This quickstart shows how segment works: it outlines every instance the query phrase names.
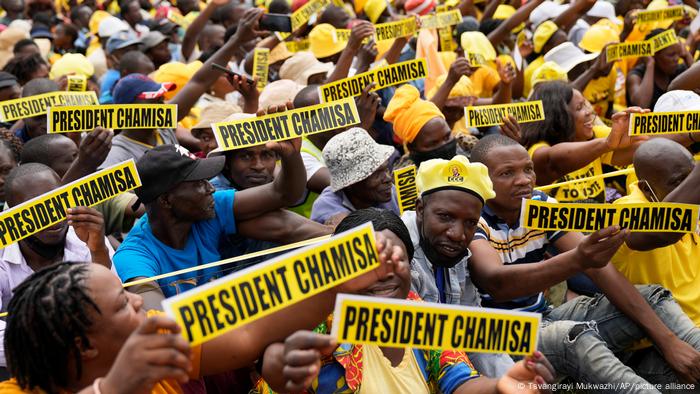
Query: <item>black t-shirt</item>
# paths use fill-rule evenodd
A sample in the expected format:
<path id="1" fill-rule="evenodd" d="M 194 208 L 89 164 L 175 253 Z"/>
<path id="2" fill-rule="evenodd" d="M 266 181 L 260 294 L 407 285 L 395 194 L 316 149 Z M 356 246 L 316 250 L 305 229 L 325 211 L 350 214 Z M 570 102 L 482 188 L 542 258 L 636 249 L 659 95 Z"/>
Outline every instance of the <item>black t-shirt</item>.
<path id="1" fill-rule="evenodd" d="M 661 88 L 654 82 L 654 86 L 652 98 L 649 108 L 653 109 L 657 101 L 663 94 L 667 92 L 667 89 Z M 645 76 L 646 66 L 645 62 L 641 62 L 630 71 L 630 75 L 636 75 L 642 78 Z M 672 76 L 669 78 L 672 80 L 688 68 L 684 63 L 683 64 L 679 64 Z M 626 93 L 628 106 L 631 105 L 630 97 L 630 93 L 629 88 Z"/>

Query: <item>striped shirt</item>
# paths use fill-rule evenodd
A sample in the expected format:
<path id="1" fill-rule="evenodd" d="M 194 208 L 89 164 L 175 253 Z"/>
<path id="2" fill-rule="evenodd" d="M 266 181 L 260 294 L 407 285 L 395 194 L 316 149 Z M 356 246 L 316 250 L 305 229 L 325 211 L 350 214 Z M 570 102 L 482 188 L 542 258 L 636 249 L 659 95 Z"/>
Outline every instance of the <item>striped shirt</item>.
<path id="1" fill-rule="evenodd" d="M 489 206 L 485 205 L 482 211 L 481 218 L 474 239 L 486 239 L 499 255 L 504 264 L 520 264 L 537 263 L 543 261 L 548 247 L 565 234 L 558 231 L 531 230 L 520 226 L 519 222 L 512 228 L 492 211 Z M 540 312 L 546 309 L 547 305 L 542 292 L 529 296 L 520 297 L 506 302 L 496 302 L 490 295 L 482 293 L 482 306 L 496 308 Z M 557 202 L 554 198 L 548 197 L 544 192 L 534 191 L 532 199 L 550 202 Z"/>

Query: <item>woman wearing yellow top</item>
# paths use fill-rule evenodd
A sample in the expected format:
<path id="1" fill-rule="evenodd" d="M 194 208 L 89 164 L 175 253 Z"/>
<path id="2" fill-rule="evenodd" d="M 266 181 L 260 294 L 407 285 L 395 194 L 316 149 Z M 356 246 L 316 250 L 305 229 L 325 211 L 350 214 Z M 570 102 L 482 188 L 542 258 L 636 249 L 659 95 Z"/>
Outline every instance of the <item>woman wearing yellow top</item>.
<path id="1" fill-rule="evenodd" d="M 198 346 L 191 347 L 184 339 L 176 322 L 163 316 L 147 316 L 141 296 L 126 291 L 116 275 L 99 264 L 59 263 L 36 272 L 14 289 L 14 296 L 9 305 L 5 336 L 8 367 L 13 379 L 0 383 L 0 394 L 77 392 L 98 394 L 131 393 L 181 393 L 183 384 L 191 379 L 219 374 L 252 364 L 271 343 L 282 341 L 298 329 L 312 329 L 330 313 L 338 292 L 356 291 L 394 274 L 394 268 L 406 259 L 405 251 L 381 234 L 377 234 L 377 245 L 380 268 L 326 291 L 219 336 Z M 215 321 L 217 327 L 224 322 Z"/>
<path id="2" fill-rule="evenodd" d="M 602 174 L 602 163 L 620 166 L 630 164 L 635 150 L 638 144 L 628 136 L 629 113 L 643 111 L 638 108 L 631 108 L 613 115 L 613 124 L 612 129 L 602 126 L 594 126 L 595 115 L 591 106 L 579 91 L 562 81 L 551 81 L 538 84 L 530 100 L 542 100 L 545 114 L 545 121 L 523 124 L 522 129 L 521 142 L 527 149 L 534 162 L 538 185 L 546 185 L 556 181 L 565 181 Z M 553 195 L 558 201 L 605 201 L 605 184 L 600 180 L 582 182 L 566 187 L 560 187 Z"/>

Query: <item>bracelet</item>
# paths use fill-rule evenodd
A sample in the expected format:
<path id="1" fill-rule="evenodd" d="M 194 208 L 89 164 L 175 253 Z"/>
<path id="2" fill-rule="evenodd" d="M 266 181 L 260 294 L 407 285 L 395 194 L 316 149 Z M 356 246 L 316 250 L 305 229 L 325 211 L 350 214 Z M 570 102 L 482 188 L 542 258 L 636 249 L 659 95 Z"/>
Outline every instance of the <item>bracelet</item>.
<path id="1" fill-rule="evenodd" d="M 99 386 L 103 379 L 104 378 L 100 377 L 94 380 L 92 387 L 94 393 L 97 394 L 101 394 L 101 392 Z"/>

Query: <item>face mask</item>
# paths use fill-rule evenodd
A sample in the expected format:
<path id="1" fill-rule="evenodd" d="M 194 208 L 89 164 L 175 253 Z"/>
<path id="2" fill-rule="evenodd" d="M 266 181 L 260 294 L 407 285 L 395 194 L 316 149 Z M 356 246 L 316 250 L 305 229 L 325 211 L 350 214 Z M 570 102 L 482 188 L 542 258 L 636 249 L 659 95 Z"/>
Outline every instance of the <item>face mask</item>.
<path id="1" fill-rule="evenodd" d="M 418 168 L 422 162 L 433 159 L 438 159 L 451 160 L 456 154 L 457 142 L 456 138 L 451 141 L 437 148 L 430 151 L 424 152 L 410 152 L 409 157 L 412 159 Z"/>
<path id="2" fill-rule="evenodd" d="M 424 235 L 423 225 L 424 227 L 423 221 L 421 224 L 419 245 L 420 245 L 425 255 L 432 265 L 439 267 L 452 268 L 468 255 L 469 252 L 467 248 L 462 254 L 455 257 L 451 258 L 442 255 L 437 252 L 426 238 Z"/>

